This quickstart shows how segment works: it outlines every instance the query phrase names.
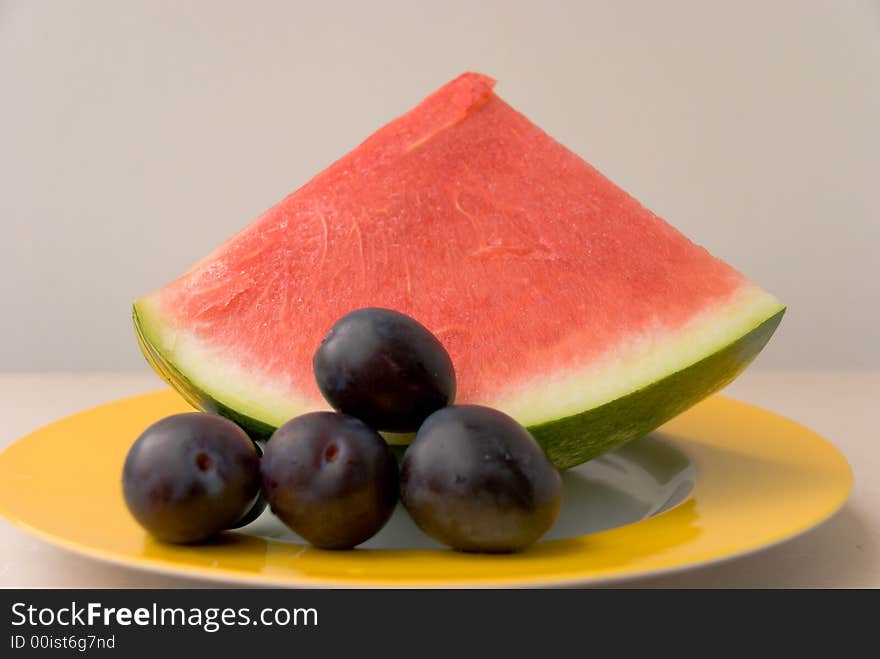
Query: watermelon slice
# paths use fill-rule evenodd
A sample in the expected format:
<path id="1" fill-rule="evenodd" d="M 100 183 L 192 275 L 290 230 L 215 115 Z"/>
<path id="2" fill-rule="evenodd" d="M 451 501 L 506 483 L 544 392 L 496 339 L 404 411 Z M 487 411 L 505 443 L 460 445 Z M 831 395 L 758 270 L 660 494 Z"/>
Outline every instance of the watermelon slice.
<path id="1" fill-rule="evenodd" d="M 408 313 L 430 328 L 446 346 L 458 371 L 458 402 L 487 404 L 511 414 L 530 429 L 558 468 L 571 467 L 642 435 L 730 382 L 763 348 L 780 321 L 784 306 L 728 265 L 696 245 L 493 94 L 494 80 L 469 72 L 447 84 L 302 186 L 168 285 L 134 303 L 134 321 L 140 343 L 150 364 L 195 406 L 228 415 L 256 436 L 265 436 L 292 416 L 326 407 L 313 379 L 311 359 L 323 335 L 338 317 L 359 307 L 380 306 Z"/>

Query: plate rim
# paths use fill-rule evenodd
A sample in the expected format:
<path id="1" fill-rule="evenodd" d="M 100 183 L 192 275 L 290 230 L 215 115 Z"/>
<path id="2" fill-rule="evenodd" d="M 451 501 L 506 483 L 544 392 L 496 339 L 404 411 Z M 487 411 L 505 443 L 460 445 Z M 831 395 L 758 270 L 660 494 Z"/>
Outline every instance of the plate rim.
<path id="1" fill-rule="evenodd" d="M 270 578 L 261 578 L 238 572 L 224 573 L 210 568 L 178 566 L 156 559 L 143 559 L 139 562 L 131 562 L 111 552 L 96 549 L 46 533 L 23 522 L 10 519 L 0 509 L 0 514 L 16 527 L 52 546 L 82 557 L 143 573 L 185 578 L 240 587 L 343 590 L 350 589 L 414 590 L 463 589 L 505 589 L 579 587 L 596 587 L 627 583 L 641 579 L 668 576 L 726 563 L 768 550 L 800 537 L 831 520 L 846 504 L 848 496 L 825 518 L 784 537 L 719 557 L 689 562 L 663 568 L 651 568 L 623 573 L 580 579 L 576 578 L 538 579 L 523 577 L 517 581 L 477 583 L 469 581 L 461 581 L 389 584 L 384 582 L 332 583 L 325 579 L 280 582 Z"/>
<path id="2" fill-rule="evenodd" d="M 763 415 L 789 425 L 800 433 L 806 433 L 836 454 L 843 479 L 838 485 L 837 498 L 821 511 L 772 539 L 751 540 L 730 551 L 721 550 L 705 558 L 684 560 L 660 567 L 650 566 L 600 574 L 559 574 L 554 576 L 508 575 L 492 575 L 478 578 L 433 580 L 406 578 L 400 581 L 355 579 L 343 575 L 334 579 L 304 575 L 265 575 L 236 568 L 219 568 L 172 561 L 168 558 L 158 558 L 131 555 L 74 540 L 33 525 L 17 515 L 0 496 L 0 514 L 21 530 L 51 545 L 91 559 L 138 571 L 239 586 L 309 588 L 378 588 L 401 589 L 419 588 L 432 589 L 457 588 L 534 588 L 569 586 L 600 586 L 678 573 L 718 564 L 753 554 L 778 545 L 800 536 L 829 520 L 844 506 L 853 489 L 853 470 L 845 456 L 834 444 L 807 427 L 776 413 L 742 401 L 716 394 L 699 405 L 712 400 L 721 400 L 727 405 L 741 406 L 751 414 Z M 668 516 L 694 500 L 701 492 L 701 470 L 699 462 L 689 449 L 689 442 L 672 439 L 670 443 L 678 450 L 683 452 L 696 467 L 695 486 L 681 502 L 658 515 L 622 526 L 575 538 L 552 540 L 541 544 L 547 546 L 595 536 L 633 527 Z M 119 399 L 91 407 L 41 427 L 12 442 L 0 454 L 0 474 L 3 469 L 3 457 L 11 447 L 76 417 L 97 412 L 111 405 L 135 402 L 171 392 L 165 389 Z M 375 550 L 366 551 L 411 555 L 415 553 L 441 553 L 447 557 L 451 552 L 444 549 L 412 550 Z M 662 433 L 667 424 L 658 429 Z"/>

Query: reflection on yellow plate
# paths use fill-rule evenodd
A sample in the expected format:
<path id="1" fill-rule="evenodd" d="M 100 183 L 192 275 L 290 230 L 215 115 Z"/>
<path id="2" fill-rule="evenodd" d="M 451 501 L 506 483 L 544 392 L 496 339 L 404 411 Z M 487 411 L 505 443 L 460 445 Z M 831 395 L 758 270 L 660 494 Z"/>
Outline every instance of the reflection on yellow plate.
<path id="1" fill-rule="evenodd" d="M 441 549 L 324 551 L 305 546 L 229 532 L 213 544 L 191 547 L 165 545 L 154 541 L 130 518 L 121 496 L 120 469 L 130 444 L 147 425 L 166 415 L 190 409 L 172 391 L 163 391 L 107 404 L 64 419 L 26 436 L 0 454 L 0 512 L 22 528 L 52 543 L 89 556 L 135 568 L 244 583 L 286 586 L 371 586 L 394 587 L 445 586 L 534 586 L 560 584 L 590 584 L 687 568 L 747 553 L 797 535 L 826 519 L 843 504 L 853 483 L 850 468 L 838 450 L 813 432 L 775 414 L 720 396 L 712 397 L 665 425 L 658 436 L 684 453 L 696 468 L 696 482 L 690 494 L 678 506 L 648 519 L 588 535 L 539 543 L 523 553 L 503 556 L 465 554 Z"/>

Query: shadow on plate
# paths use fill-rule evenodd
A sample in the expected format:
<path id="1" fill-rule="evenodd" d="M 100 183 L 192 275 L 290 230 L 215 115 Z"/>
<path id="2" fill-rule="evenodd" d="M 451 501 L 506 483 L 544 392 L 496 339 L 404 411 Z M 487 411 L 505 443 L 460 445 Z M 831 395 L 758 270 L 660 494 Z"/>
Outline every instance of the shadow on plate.
<path id="1" fill-rule="evenodd" d="M 555 524 L 543 538 L 543 542 L 586 535 L 636 522 L 670 509 L 685 500 L 693 487 L 695 474 L 693 466 L 681 451 L 658 437 L 649 435 L 597 459 L 569 470 L 563 474 L 563 507 Z M 435 549 L 443 547 L 421 532 L 399 504 L 387 525 L 373 538 L 360 547 L 366 549 Z M 303 540 L 283 525 L 268 511 L 240 531 L 275 542 L 303 544 Z"/>

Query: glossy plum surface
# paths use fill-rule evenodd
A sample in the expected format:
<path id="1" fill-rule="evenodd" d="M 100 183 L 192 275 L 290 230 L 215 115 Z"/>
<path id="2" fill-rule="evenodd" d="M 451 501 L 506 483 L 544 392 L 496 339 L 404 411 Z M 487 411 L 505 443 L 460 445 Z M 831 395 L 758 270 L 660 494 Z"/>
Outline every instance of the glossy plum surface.
<path id="1" fill-rule="evenodd" d="M 366 308 L 354 311 L 340 318 L 331 328 L 314 355 L 313 366 L 319 388 L 326 399 L 335 409 L 360 419 L 375 429 L 396 432 L 414 432 L 431 413 L 451 403 L 455 395 L 455 374 L 452 362 L 442 343 L 424 326 L 406 315 L 388 309 Z"/>
<path id="2" fill-rule="evenodd" d="M 401 500 L 418 526 L 431 537 L 455 549 L 480 552 L 507 552 L 519 550 L 538 540 L 551 526 L 559 513 L 562 497 L 561 477 L 527 430 L 507 415 L 490 408 L 472 405 L 450 406 L 433 414 L 425 421 L 405 454 L 401 467 Z"/>
<path id="3" fill-rule="evenodd" d="M 269 504 L 260 488 L 256 497 L 249 510 L 234 524 L 229 529 L 237 529 L 245 526 L 256 520 L 264 511 Z M 254 441 L 254 445 L 259 455 L 261 459 L 265 449 L 265 442 L 261 441 Z"/>
<path id="4" fill-rule="evenodd" d="M 389 519 L 398 499 L 398 474 L 397 463 L 383 438 L 363 422 L 351 416 L 330 412 L 314 412 L 297 417 L 279 428 L 272 436 L 265 450 L 261 466 L 263 490 L 273 512 L 291 529 L 313 545 L 327 549 L 349 549 L 365 541 L 381 529 Z"/>
<path id="5" fill-rule="evenodd" d="M 258 452 L 248 435 L 232 422 L 219 416 L 199 413 L 185 413 L 171 416 L 154 423 L 140 435 L 130 449 L 124 464 L 122 482 L 125 502 L 135 519 L 149 532 L 160 540 L 177 543 L 199 542 L 236 525 L 257 502 L 260 486 Z"/>

